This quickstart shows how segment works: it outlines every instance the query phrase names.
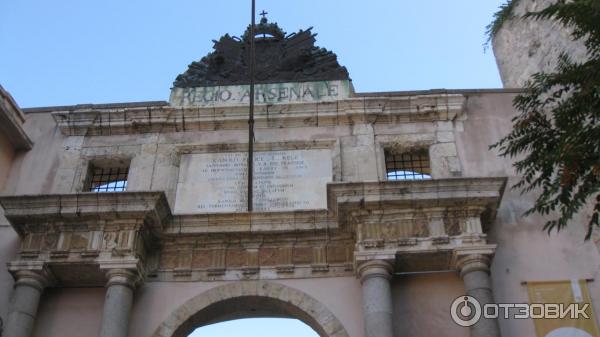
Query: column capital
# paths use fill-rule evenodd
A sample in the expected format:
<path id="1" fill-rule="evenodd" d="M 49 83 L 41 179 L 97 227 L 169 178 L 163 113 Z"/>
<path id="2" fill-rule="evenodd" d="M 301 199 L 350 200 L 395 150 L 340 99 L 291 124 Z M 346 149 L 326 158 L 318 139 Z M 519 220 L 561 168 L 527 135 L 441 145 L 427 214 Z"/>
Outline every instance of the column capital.
<path id="1" fill-rule="evenodd" d="M 490 270 L 489 269 L 491 262 L 491 256 L 484 254 L 467 254 L 469 255 L 464 255 L 457 258 L 455 264 L 456 269 L 459 271 L 461 277 L 468 273 L 475 271 L 483 271 L 489 274 Z"/>
<path id="2" fill-rule="evenodd" d="M 141 282 L 141 278 L 138 271 L 134 269 L 116 268 L 106 270 L 107 281 L 106 288 L 110 287 L 114 285 L 120 285 L 128 287 L 133 289 Z"/>
<path id="3" fill-rule="evenodd" d="M 389 262 L 385 260 L 371 260 L 360 264 L 357 268 L 357 273 L 360 278 L 361 282 L 363 282 L 368 279 L 372 277 L 382 277 L 388 280 L 392 279 L 392 276 L 394 269 L 393 265 Z"/>
<path id="4" fill-rule="evenodd" d="M 20 286 L 28 286 L 36 289 L 41 292 L 48 286 L 53 283 L 54 279 L 50 271 L 45 267 L 39 269 L 22 269 L 10 270 L 12 274 L 15 281 L 15 287 Z"/>

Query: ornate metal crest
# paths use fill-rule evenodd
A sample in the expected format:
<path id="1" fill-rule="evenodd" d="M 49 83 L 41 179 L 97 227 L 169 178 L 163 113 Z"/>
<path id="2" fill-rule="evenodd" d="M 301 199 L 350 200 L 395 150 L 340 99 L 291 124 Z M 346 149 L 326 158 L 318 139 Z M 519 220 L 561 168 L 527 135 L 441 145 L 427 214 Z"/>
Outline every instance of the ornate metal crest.
<path id="1" fill-rule="evenodd" d="M 315 46 L 315 34 L 311 33 L 311 28 L 287 35 L 276 23 L 269 23 L 265 16 L 255 28 L 255 55 L 256 59 L 255 68 L 255 82 L 261 83 L 294 82 L 349 79 L 348 71 L 338 63 L 337 57 L 333 52 Z M 241 39 L 227 34 L 221 37 L 219 41 L 214 41 L 214 51 L 210 53 L 199 61 L 195 61 L 190 64 L 187 71 L 182 74 L 178 75 L 173 85 L 180 88 L 193 87 L 245 84 L 249 83 L 250 39 L 250 25 Z"/>

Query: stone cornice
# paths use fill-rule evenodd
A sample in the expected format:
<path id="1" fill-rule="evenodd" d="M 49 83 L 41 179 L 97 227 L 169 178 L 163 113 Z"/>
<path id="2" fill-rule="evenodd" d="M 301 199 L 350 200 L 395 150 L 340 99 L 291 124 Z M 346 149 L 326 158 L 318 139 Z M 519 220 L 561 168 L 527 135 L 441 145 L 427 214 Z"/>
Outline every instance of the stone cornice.
<path id="1" fill-rule="evenodd" d="M 257 106 L 255 110 L 255 124 L 257 128 L 277 128 L 352 124 L 359 121 L 384 123 L 451 120 L 462 111 L 465 99 L 463 94 L 431 94 L 394 97 L 359 97 L 329 102 L 289 104 L 277 104 Z M 236 106 L 197 108 L 186 108 L 154 105 L 152 106 L 103 108 L 94 106 L 52 111 L 52 116 L 64 135 L 77 136 L 109 135 L 185 131 L 207 131 L 223 129 L 247 129 L 247 106 Z"/>
<path id="2" fill-rule="evenodd" d="M 304 150 L 313 149 L 330 149 L 335 145 L 336 141 L 335 139 L 330 139 L 328 140 L 296 141 L 276 142 L 263 142 L 254 144 L 254 151 L 279 151 L 296 150 L 300 149 Z M 217 143 L 215 144 L 189 144 L 177 146 L 177 153 L 182 154 L 209 153 L 245 152 L 248 152 L 248 143 Z"/>
<path id="3" fill-rule="evenodd" d="M 278 233 L 321 230 L 336 228 L 338 227 L 336 219 L 326 210 L 310 210 L 308 211 L 266 212 L 220 213 L 216 213 L 192 215 L 175 215 L 171 224 L 165 228 L 165 234 L 185 234 L 200 233 L 204 234 L 215 233 L 248 233 L 252 232 L 259 233 L 280 232 Z"/>
<path id="4" fill-rule="evenodd" d="M 328 206 L 340 221 L 344 221 L 347 212 L 361 209 L 365 210 L 420 209 L 427 208 L 434 209 L 442 207 L 453 207 L 462 206 L 471 208 L 480 207 L 492 217 L 501 199 L 506 184 L 507 178 L 461 178 L 430 180 L 368 182 L 344 183 L 331 183 L 327 185 Z"/>
<path id="5" fill-rule="evenodd" d="M 22 124 L 26 121 L 23 113 L 9 93 L 5 91 L 1 85 L 0 88 L 0 134 L 5 134 L 16 150 L 30 150 L 34 145 L 23 129 Z"/>
<path id="6" fill-rule="evenodd" d="M 122 220 L 133 219 L 141 220 L 152 227 L 154 231 L 161 232 L 166 220 L 171 216 L 170 211 L 164 192 L 128 192 L 106 193 L 93 193 L 39 195 L 5 196 L 0 198 L 0 203 L 5 211 L 4 215 L 10 222 L 15 230 L 22 236 L 28 230 L 37 226 L 44 226 L 50 221 L 59 221 L 67 224 L 72 223 L 79 224 L 84 221 Z"/>

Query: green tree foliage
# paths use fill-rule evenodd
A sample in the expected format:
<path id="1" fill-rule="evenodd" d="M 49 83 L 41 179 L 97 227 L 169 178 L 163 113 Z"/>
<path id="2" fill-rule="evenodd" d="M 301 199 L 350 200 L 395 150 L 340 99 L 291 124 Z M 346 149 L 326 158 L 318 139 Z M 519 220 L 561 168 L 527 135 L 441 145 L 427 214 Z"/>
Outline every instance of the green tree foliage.
<path id="1" fill-rule="evenodd" d="M 553 217 L 543 227 L 549 232 L 563 229 L 571 218 L 587 204 L 593 208 L 587 227 L 586 241 L 590 237 L 595 226 L 599 226 L 600 200 L 600 15 L 600 0 L 561 0 L 540 12 L 528 13 L 524 19 L 543 20 L 556 20 L 572 30 L 573 39 L 584 41 L 589 56 L 586 62 L 575 62 L 564 52 L 560 57 L 556 71 L 552 73 L 536 73 L 526 84 L 525 92 L 517 96 L 513 103 L 520 114 L 513 119 L 513 130 L 490 148 L 499 148 L 500 155 L 516 158 L 515 168 L 522 177 L 513 187 L 525 193 L 535 190 L 541 192 L 534 205 L 525 215 L 536 213 Z"/>

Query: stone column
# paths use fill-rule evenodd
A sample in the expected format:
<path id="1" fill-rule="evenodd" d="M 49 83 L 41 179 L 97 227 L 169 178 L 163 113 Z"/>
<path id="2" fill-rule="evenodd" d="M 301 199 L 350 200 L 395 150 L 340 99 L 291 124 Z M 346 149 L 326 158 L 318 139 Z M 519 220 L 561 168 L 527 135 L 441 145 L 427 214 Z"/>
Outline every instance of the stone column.
<path id="1" fill-rule="evenodd" d="M 491 281 L 489 273 L 490 258 L 486 255 L 480 254 L 469 254 L 459 258 L 457 262 L 457 268 L 464 283 L 467 295 L 471 296 L 477 300 L 481 305 L 482 311 L 485 304 L 494 303 Z M 500 333 L 497 319 L 487 319 L 482 317 L 477 323 L 470 327 L 471 337 L 500 337 Z"/>
<path id="2" fill-rule="evenodd" d="M 7 318 L 6 327 L 4 332 L 6 337 L 30 337 L 32 332 L 40 298 L 44 288 L 48 285 L 48 276 L 43 272 L 24 270 L 18 270 L 13 273 L 15 280 L 13 302 Z"/>
<path id="3" fill-rule="evenodd" d="M 126 269 L 112 269 L 107 272 L 108 281 L 106 286 L 107 288 L 99 337 L 126 337 L 128 332 L 128 328 L 131 309 L 133 301 L 133 293 L 136 284 L 139 279 L 136 272 Z"/>
<path id="4" fill-rule="evenodd" d="M 392 318 L 392 299 L 390 281 L 392 277 L 393 267 L 391 263 L 381 260 L 371 260 L 359 266 L 357 271 L 360 277 L 362 286 L 363 302 L 363 310 L 365 330 L 365 337 L 393 337 Z"/>

